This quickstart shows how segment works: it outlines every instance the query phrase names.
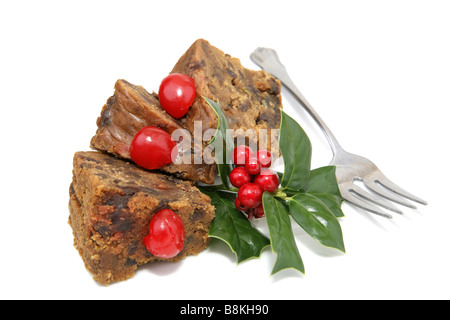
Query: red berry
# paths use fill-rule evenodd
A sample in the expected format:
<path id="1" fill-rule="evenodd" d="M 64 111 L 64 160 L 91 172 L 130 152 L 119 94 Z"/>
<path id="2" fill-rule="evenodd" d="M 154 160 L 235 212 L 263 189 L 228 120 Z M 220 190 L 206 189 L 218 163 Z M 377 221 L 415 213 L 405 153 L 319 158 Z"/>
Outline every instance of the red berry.
<path id="1" fill-rule="evenodd" d="M 261 218 L 265 216 L 264 209 L 262 204 L 259 205 L 259 206 L 254 209 L 254 214 L 253 214 L 255 218 Z"/>
<path id="2" fill-rule="evenodd" d="M 174 257 L 182 251 L 184 245 L 185 231 L 183 223 L 180 217 L 171 210 L 169 209 L 163 209 L 154 215 L 151 219 L 149 226 L 149 234 L 143 238 L 143 243 L 148 251 L 157 257 L 166 259 Z"/>
<path id="3" fill-rule="evenodd" d="M 160 85 L 158 96 L 161 106 L 171 115 L 176 118 L 180 118 L 187 113 L 195 98 L 196 94 L 195 82 L 192 78 L 186 75 L 177 73 L 173 73 L 163 79 Z"/>
<path id="4" fill-rule="evenodd" d="M 229 177 L 231 183 L 234 187 L 239 188 L 245 184 L 249 182 L 250 182 L 251 178 L 248 172 L 242 167 L 235 167 L 231 172 Z"/>
<path id="5" fill-rule="evenodd" d="M 254 183 L 247 183 L 240 188 L 238 192 L 238 198 L 242 206 L 248 208 L 254 208 L 261 204 L 263 191 L 260 186 Z"/>
<path id="6" fill-rule="evenodd" d="M 248 173 L 252 175 L 256 175 L 260 173 L 261 169 L 261 165 L 259 161 L 256 157 L 252 157 L 248 159 L 248 160 L 245 164 L 245 169 Z"/>
<path id="7" fill-rule="evenodd" d="M 137 132 L 132 141 L 129 150 L 130 156 L 133 161 L 140 166 L 150 170 L 158 169 L 165 165 L 173 162 L 172 159 L 175 159 L 178 153 L 176 144 L 168 133 L 163 130 L 156 127 L 149 126 L 143 128 Z"/>
<path id="8" fill-rule="evenodd" d="M 266 150 L 259 150 L 256 155 L 257 159 L 260 161 L 262 169 L 263 168 L 268 168 L 271 166 L 272 162 L 272 155 L 270 151 Z"/>
<path id="9" fill-rule="evenodd" d="M 259 175 L 255 178 L 254 183 L 258 185 L 262 188 L 263 191 L 267 191 L 271 193 L 275 192 L 278 188 L 280 182 L 279 179 L 278 175 L 273 171 L 269 169 L 263 169 Z"/>
<path id="10" fill-rule="evenodd" d="M 244 145 L 239 145 L 234 149 L 233 154 L 233 160 L 235 165 L 242 165 L 243 167 L 250 157 L 253 157 L 253 153 L 251 149 L 248 146 Z"/>
<path id="11" fill-rule="evenodd" d="M 236 208 L 239 210 L 245 211 L 246 209 L 246 208 L 242 206 L 238 197 L 236 197 L 235 204 Z"/>

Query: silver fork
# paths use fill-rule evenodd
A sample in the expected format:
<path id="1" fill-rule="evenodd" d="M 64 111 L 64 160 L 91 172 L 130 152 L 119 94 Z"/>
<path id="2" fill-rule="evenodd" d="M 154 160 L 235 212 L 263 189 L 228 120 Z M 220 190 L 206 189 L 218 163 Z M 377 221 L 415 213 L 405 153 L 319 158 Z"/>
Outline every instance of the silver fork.
<path id="1" fill-rule="evenodd" d="M 280 80 L 285 87 L 292 93 L 297 100 L 306 110 L 319 126 L 325 135 L 331 147 L 333 153 L 333 157 L 330 164 L 336 166 L 336 176 L 340 192 L 343 198 L 349 202 L 368 211 L 392 219 L 392 215 L 384 211 L 382 208 L 401 214 L 403 213 L 391 201 L 416 210 L 418 208 L 406 199 L 408 199 L 426 206 L 427 202 L 417 197 L 401 188 L 388 179 L 377 167 L 374 163 L 363 157 L 345 151 L 340 145 L 328 127 L 294 84 L 288 75 L 286 69 L 281 63 L 275 50 L 267 48 L 257 48 L 250 56 L 252 61 L 265 70 Z M 356 182 L 362 182 L 367 188 L 360 187 Z"/>

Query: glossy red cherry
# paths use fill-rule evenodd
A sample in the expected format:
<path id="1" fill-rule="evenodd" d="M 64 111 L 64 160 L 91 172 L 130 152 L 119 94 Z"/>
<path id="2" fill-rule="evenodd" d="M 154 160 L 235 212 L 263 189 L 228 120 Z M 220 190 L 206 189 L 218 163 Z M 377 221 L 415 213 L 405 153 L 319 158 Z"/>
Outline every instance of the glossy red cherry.
<path id="1" fill-rule="evenodd" d="M 249 208 L 254 208 L 261 204 L 263 191 L 261 187 L 258 185 L 254 183 L 247 183 L 240 188 L 238 192 L 238 197 L 240 202 L 242 206 L 251 209 Z"/>
<path id="2" fill-rule="evenodd" d="M 230 181 L 233 186 L 237 188 L 239 188 L 245 184 L 251 181 L 251 177 L 247 171 L 242 167 L 235 167 L 231 172 L 229 176 Z"/>
<path id="3" fill-rule="evenodd" d="M 174 257 L 182 251 L 184 245 L 185 231 L 183 223 L 180 217 L 171 210 L 169 209 L 163 209 L 154 215 L 151 219 L 149 226 L 149 234 L 143 238 L 143 243 L 148 251 L 157 257 L 166 259 Z"/>
<path id="4" fill-rule="evenodd" d="M 233 151 L 233 160 L 235 165 L 240 165 L 244 166 L 250 157 L 253 157 L 253 153 L 251 149 L 248 146 L 244 145 L 238 145 Z"/>
<path id="5" fill-rule="evenodd" d="M 250 157 L 246 163 L 245 164 L 245 170 L 251 175 L 256 175 L 260 173 L 261 169 L 261 165 L 259 161 L 256 157 Z"/>
<path id="6" fill-rule="evenodd" d="M 271 166 L 272 162 L 272 155 L 270 151 L 266 150 L 259 150 L 256 155 L 256 156 L 260 163 L 262 168 L 268 168 Z"/>
<path id="7" fill-rule="evenodd" d="M 172 159 L 175 159 L 178 153 L 176 144 L 168 133 L 163 130 L 156 127 L 149 126 L 143 128 L 137 132 L 132 141 L 129 149 L 130 157 L 137 165 L 150 170 L 158 169 L 165 165 L 173 162 Z"/>
<path id="8" fill-rule="evenodd" d="M 275 192 L 278 188 L 280 182 L 279 179 L 278 175 L 273 170 L 267 169 L 263 169 L 259 175 L 255 178 L 254 183 L 260 186 L 261 187 L 263 191 L 267 191 L 271 193 Z"/>
<path id="9" fill-rule="evenodd" d="M 181 118 L 187 113 L 195 98 L 196 94 L 195 82 L 192 78 L 186 75 L 177 73 L 173 73 L 163 79 L 160 85 L 158 96 L 161 106 L 171 115 L 176 118 Z"/>

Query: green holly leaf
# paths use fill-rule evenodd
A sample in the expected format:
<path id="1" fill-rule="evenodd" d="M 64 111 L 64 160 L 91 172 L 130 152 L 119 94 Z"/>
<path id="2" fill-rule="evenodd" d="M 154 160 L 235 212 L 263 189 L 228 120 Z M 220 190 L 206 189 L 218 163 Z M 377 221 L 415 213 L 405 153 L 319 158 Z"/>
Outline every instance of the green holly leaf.
<path id="1" fill-rule="evenodd" d="M 285 170 L 281 180 L 281 187 L 292 190 L 303 190 L 309 182 L 312 150 L 311 143 L 307 135 L 296 121 L 283 112 L 281 112 L 281 119 L 279 139 L 279 146 L 283 158 Z"/>
<path id="2" fill-rule="evenodd" d="M 337 217 L 344 217 L 344 214 L 341 209 L 341 205 L 344 200 L 341 195 L 338 185 L 336 177 L 336 166 L 325 166 L 311 171 L 308 187 L 307 187 L 305 192 L 313 195 L 324 203 L 333 213 Z"/>
<path id="3" fill-rule="evenodd" d="M 341 208 L 341 203 L 342 205 L 343 199 L 340 197 L 332 194 L 322 193 L 306 193 L 315 197 L 319 200 L 334 214 L 336 218 L 341 218 L 345 216 Z"/>
<path id="4" fill-rule="evenodd" d="M 276 199 L 269 192 L 264 192 L 263 197 L 263 204 L 267 223 L 269 231 L 272 250 L 277 256 L 275 264 L 271 274 L 274 274 L 288 268 L 293 268 L 305 274 L 305 269 L 294 238 L 289 214 L 285 206 Z"/>
<path id="5" fill-rule="evenodd" d="M 218 172 L 223 185 L 225 189 L 230 189 L 229 176 L 232 169 L 231 160 L 230 158 L 234 148 L 234 142 L 229 133 L 229 127 L 227 119 L 225 116 L 219 103 L 205 97 L 203 97 L 208 104 L 215 112 L 218 118 L 218 125 L 215 134 L 210 143 L 213 147 L 215 151 L 215 155 Z"/>
<path id="6" fill-rule="evenodd" d="M 305 191 L 309 193 L 325 193 L 335 195 L 342 198 L 338 185 L 336 177 L 336 166 L 324 166 L 311 171 L 308 185 Z"/>
<path id="7" fill-rule="evenodd" d="M 292 217 L 309 235 L 325 246 L 335 248 L 345 253 L 345 250 L 341 227 L 336 217 L 330 209 L 318 198 L 311 194 L 303 193 L 299 193 L 291 198 L 289 202 L 289 210 Z"/>
<path id="8" fill-rule="evenodd" d="M 263 249 L 270 245 L 270 240 L 258 230 L 252 226 L 250 222 L 241 212 L 236 209 L 234 202 L 236 195 L 231 193 L 215 191 L 211 191 L 201 188 L 201 191 L 210 196 L 212 205 L 216 208 L 215 213 L 215 217 L 211 225 L 209 236 L 215 238 L 219 239 L 227 243 L 231 249 L 236 255 L 238 264 L 239 263 L 254 257 L 259 257 Z"/>

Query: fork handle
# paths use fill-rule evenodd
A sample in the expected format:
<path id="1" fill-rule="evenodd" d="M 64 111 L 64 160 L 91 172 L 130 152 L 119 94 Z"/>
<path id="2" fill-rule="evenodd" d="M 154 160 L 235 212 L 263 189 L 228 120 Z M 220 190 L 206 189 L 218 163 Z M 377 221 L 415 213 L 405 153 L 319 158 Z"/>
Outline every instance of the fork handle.
<path id="1" fill-rule="evenodd" d="M 333 153 L 333 157 L 334 157 L 343 150 L 334 135 L 319 115 L 295 85 L 289 76 L 283 64 L 281 63 L 275 50 L 268 48 L 257 48 L 250 56 L 252 61 L 265 70 L 280 80 L 284 86 L 288 89 L 319 126 L 325 135 L 329 143 Z"/>

